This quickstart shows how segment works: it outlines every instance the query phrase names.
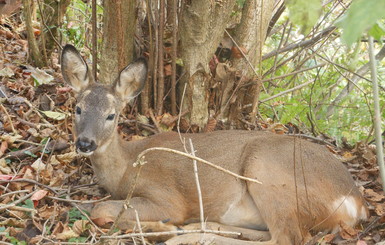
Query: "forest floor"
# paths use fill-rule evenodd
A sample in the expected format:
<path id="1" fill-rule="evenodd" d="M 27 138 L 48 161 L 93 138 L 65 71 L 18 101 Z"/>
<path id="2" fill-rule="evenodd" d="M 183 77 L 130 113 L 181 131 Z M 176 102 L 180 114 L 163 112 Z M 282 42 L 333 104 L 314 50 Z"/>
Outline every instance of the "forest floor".
<path id="1" fill-rule="evenodd" d="M 97 241 L 102 233 L 109 230 L 94 225 L 84 212 L 80 211 L 79 205 L 86 203 L 93 203 L 107 196 L 96 184 L 90 164 L 87 159 L 77 157 L 74 150 L 72 134 L 72 115 L 75 99 L 69 87 L 63 83 L 57 56 L 50 59 L 50 67 L 41 70 L 34 67 L 27 61 L 28 47 L 24 35 L 17 30 L 21 28 L 10 23 L 2 23 L 0 30 L 0 141 L 0 243 L 24 244 L 68 242 L 77 243 L 91 243 Z M 368 221 L 353 228 L 341 223 L 341 233 L 318 236 L 313 244 L 374 244 L 385 240 L 385 198 L 379 177 L 379 169 L 376 163 L 375 146 L 363 143 L 353 146 L 335 147 L 328 145 L 328 149 L 341 159 L 350 171 L 369 205 L 371 217 Z M 135 123 L 135 118 L 129 110 L 122 118 L 119 128 L 126 139 L 139 138 L 153 126 Z M 279 124 L 260 123 L 262 127 L 269 129 L 284 126 Z M 321 139 L 333 145 L 333 139 Z M 157 118 L 155 124 L 161 125 L 161 117 Z M 132 231 L 122 231 L 122 235 Z M 167 129 L 171 125 L 162 125 Z"/>

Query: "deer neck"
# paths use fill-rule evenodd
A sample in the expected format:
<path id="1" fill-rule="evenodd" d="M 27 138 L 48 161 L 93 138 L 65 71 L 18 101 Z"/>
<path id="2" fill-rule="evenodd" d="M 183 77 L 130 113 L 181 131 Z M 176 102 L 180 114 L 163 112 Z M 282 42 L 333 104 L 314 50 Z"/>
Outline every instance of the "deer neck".
<path id="1" fill-rule="evenodd" d="M 117 198 L 124 197 L 127 188 L 122 189 L 121 181 L 123 177 L 126 179 L 132 179 L 136 172 L 136 170 L 133 166 L 133 164 L 136 160 L 137 155 L 144 149 L 142 141 L 124 141 L 116 130 L 110 140 L 110 141 L 105 144 L 94 152 L 94 153 L 90 158 L 94 171 L 98 179 L 99 184 L 111 194 L 113 198 Z"/>

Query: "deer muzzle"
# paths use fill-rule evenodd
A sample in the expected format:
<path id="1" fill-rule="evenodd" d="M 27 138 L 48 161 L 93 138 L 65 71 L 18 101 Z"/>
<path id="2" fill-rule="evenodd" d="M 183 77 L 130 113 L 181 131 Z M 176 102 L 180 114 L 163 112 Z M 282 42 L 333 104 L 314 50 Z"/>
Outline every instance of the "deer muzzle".
<path id="1" fill-rule="evenodd" d="M 94 140 L 91 140 L 87 138 L 78 138 L 76 142 L 76 148 L 78 153 L 82 155 L 88 156 L 92 154 L 97 148 L 97 145 Z"/>

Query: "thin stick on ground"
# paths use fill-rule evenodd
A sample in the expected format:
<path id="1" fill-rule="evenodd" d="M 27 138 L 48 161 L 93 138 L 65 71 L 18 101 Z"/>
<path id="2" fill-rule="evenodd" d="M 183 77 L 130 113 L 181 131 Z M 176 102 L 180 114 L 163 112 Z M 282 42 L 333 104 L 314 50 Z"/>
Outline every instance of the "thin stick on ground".
<path id="1" fill-rule="evenodd" d="M 139 232 L 140 234 L 144 233 L 142 231 L 142 228 L 140 222 L 138 213 L 136 209 L 134 209 L 135 215 L 136 220 Z M 141 240 L 143 244 L 144 245 L 146 245 L 146 243 L 144 239 L 144 236 L 140 236 Z"/>
<path id="2" fill-rule="evenodd" d="M 154 148 L 149 148 L 143 151 L 138 155 L 137 160 L 134 164 L 134 168 L 135 167 L 139 165 L 141 166 L 146 163 L 144 160 L 144 155 L 152 151 L 164 151 L 184 156 L 191 159 L 194 159 L 207 165 L 221 171 L 226 173 L 238 179 L 240 179 L 260 184 L 262 184 L 263 183 L 255 179 L 239 175 L 235 173 L 223 168 L 203 159 L 193 156 L 190 154 L 175 150 L 167 148 L 161 147 L 152 147 Z"/>
<path id="3" fill-rule="evenodd" d="M 0 211 L 3 210 L 13 207 L 22 202 L 26 200 L 31 197 L 35 192 L 36 194 L 36 191 L 34 191 L 17 200 L 9 204 L 4 205 L 0 205 Z"/>
<path id="4" fill-rule="evenodd" d="M 8 112 L 4 106 L 2 105 L 4 104 L 0 104 L 0 106 L 6 115 L 9 121 L 12 131 L 16 136 L 17 132 L 14 127 L 12 121 L 12 120 Z"/>

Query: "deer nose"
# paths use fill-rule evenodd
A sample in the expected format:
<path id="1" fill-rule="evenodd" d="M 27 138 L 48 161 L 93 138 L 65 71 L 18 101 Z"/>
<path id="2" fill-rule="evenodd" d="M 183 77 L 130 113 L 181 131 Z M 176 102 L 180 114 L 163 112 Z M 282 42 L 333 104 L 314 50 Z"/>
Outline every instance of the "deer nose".
<path id="1" fill-rule="evenodd" d="M 77 150 L 83 153 L 89 153 L 94 151 L 95 149 L 96 151 L 97 146 L 94 140 L 90 140 L 87 138 L 79 138 L 76 142 L 76 146 Z"/>

